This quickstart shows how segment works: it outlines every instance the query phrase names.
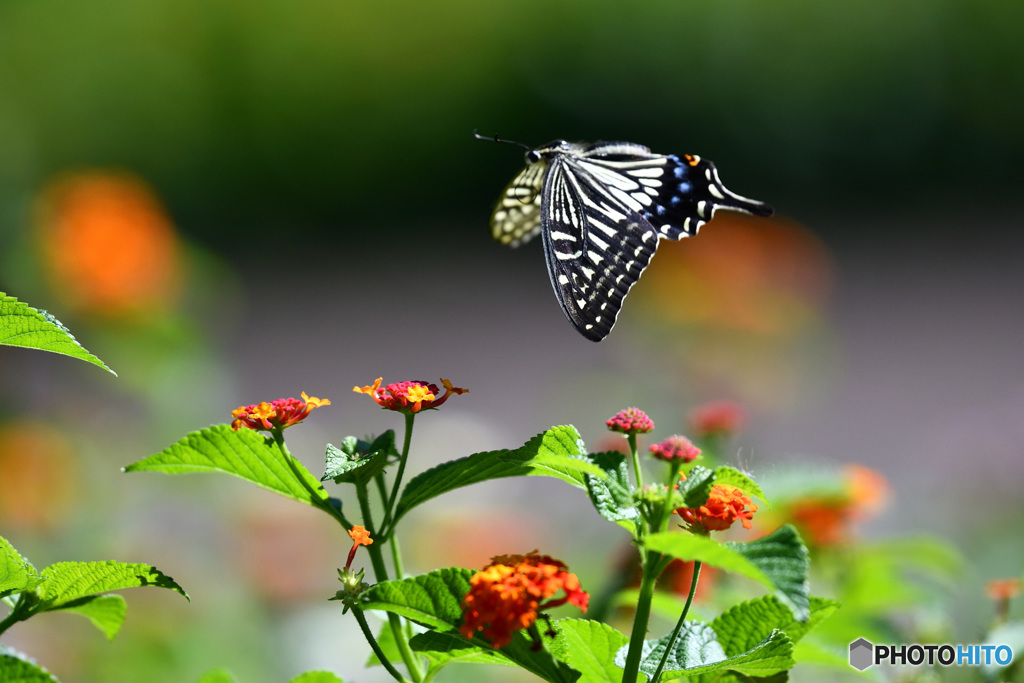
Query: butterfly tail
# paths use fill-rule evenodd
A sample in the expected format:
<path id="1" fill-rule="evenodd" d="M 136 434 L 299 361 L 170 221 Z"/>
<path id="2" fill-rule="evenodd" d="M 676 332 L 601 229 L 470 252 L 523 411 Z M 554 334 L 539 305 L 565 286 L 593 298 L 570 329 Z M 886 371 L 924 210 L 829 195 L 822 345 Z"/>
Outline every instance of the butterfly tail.
<path id="1" fill-rule="evenodd" d="M 710 162 L 701 162 L 706 164 L 705 174 L 708 181 L 708 192 L 712 196 L 716 209 L 721 208 L 738 211 L 759 216 L 766 217 L 773 215 L 774 210 L 771 205 L 736 194 L 724 186 L 720 179 L 716 167 Z"/>

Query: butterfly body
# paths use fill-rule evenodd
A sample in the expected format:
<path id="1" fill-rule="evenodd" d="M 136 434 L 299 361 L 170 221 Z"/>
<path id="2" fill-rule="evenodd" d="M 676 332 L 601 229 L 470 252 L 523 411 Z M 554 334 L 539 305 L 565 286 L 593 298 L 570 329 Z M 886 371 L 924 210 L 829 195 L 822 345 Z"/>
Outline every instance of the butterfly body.
<path id="1" fill-rule="evenodd" d="M 737 195 L 724 187 L 713 164 L 694 155 L 655 155 L 645 146 L 626 142 L 570 143 L 561 139 L 526 152 L 526 166 L 505 189 L 491 216 L 492 237 L 501 243 L 515 248 L 541 233 L 549 278 L 564 314 L 582 335 L 593 341 L 600 341 L 610 333 L 626 295 L 645 269 L 662 239 L 676 240 L 693 235 L 722 208 L 765 216 L 772 215 L 771 206 Z"/>

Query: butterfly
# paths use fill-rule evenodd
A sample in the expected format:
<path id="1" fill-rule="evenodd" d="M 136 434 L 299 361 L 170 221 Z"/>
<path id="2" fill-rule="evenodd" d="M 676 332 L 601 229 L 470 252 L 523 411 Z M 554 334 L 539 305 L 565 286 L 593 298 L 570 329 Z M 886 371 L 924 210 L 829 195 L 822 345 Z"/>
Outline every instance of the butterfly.
<path id="1" fill-rule="evenodd" d="M 515 248 L 541 234 L 549 278 L 564 315 L 585 338 L 598 342 L 610 333 L 626 296 L 648 265 L 662 239 L 677 240 L 694 235 L 721 208 L 769 217 L 774 210 L 767 204 L 737 195 L 724 187 L 712 162 L 695 155 L 660 155 L 641 145 L 627 142 L 571 143 L 561 139 L 533 149 L 524 144 L 474 134 L 475 138 L 524 146 L 526 166 L 505 188 L 491 215 L 490 226 L 494 240 Z"/>

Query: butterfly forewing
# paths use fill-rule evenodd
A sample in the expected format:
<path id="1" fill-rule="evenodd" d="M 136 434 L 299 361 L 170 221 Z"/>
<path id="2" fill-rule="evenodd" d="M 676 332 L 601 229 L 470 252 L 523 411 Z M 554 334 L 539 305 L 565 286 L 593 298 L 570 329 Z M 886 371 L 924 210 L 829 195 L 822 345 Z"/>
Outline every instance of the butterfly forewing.
<path id="1" fill-rule="evenodd" d="M 491 216 L 491 226 L 492 236 L 496 241 L 509 246 L 516 247 L 534 238 L 541 229 L 540 204 L 546 162 L 542 160 L 537 163 L 529 164 L 511 181 L 502 194 Z"/>
<path id="2" fill-rule="evenodd" d="M 637 211 L 620 199 L 617 192 L 603 185 L 571 157 L 559 157 L 551 162 L 543 192 L 541 215 L 545 228 L 542 232 L 549 276 L 563 311 L 581 334 L 594 341 L 602 340 L 612 329 L 624 299 L 650 261 L 658 242 L 655 228 Z"/>
<path id="3" fill-rule="evenodd" d="M 531 151 L 527 157 L 541 161 L 529 164 L 507 187 L 492 215 L 491 226 L 495 240 L 516 247 L 541 232 L 550 280 L 565 315 L 583 336 L 598 342 L 610 332 L 626 295 L 650 262 L 661 238 L 675 240 L 693 235 L 721 208 L 768 216 L 773 212 L 769 205 L 737 195 L 724 187 L 713 164 L 696 156 L 658 155 L 635 143 L 615 142 L 586 145 L 557 141 Z"/>

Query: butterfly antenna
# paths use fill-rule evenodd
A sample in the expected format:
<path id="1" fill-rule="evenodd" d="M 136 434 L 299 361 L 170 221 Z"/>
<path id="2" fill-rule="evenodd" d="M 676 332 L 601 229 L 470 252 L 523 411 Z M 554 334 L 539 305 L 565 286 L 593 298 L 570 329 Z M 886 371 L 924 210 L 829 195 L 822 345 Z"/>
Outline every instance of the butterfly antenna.
<path id="1" fill-rule="evenodd" d="M 475 138 L 479 140 L 490 141 L 498 143 L 503 143 L 517 145 L 529 151 L 533 149 L 524 143 L 508 140 L 500 139 L 496 133 L 493 137 L 480 135 L 475 129 L 473 133 Z"/>

